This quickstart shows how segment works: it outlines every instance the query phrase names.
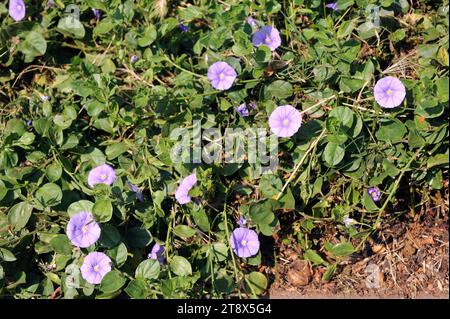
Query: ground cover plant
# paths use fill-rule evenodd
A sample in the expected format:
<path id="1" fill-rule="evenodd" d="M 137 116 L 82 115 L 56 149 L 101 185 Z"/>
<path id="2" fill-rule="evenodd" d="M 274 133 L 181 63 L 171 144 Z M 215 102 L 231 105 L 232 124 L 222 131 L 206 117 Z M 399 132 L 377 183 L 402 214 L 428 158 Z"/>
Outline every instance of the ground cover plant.
<path id="1" fill-rule="evenodd" d="M 339 272 L 341 262 L 349 256 L 363 255 L 376 234 L 393 221 L 414 217 L 419 207 L 448 186 L 448 100 L 449 96 L 448 1 L 340 0 L 334 3 L 315 0 L 273 1 L 187 1 L 11 0 L 0 3 L 0 297 L 7 298 L 254 298 L 264 296 L 273 281 L 282 247 L 296 247 L 297 257 L 322 270 L 320 280 L 327 283 Z M 229 160 L 233 150 L 248 150 Z"/>

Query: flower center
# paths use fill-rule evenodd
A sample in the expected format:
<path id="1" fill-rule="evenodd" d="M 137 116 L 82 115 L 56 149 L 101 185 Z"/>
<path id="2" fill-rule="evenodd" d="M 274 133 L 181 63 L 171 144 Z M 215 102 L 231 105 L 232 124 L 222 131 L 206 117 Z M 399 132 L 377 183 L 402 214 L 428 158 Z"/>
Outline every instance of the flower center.
<path id="1" fill-rule="evenodd" d="M 83 232 L 81 233 L 86 233 L 87 231 L 87 225 L 84 225 L 81 230 Z"/>
<path id="2" fill-rule="evenodd" d="M 390 89 L 389 88 L 386 92 L 386 94 L 391 95 L 393 94 L 393 91 Z"/>
<path id="3" fill-rule="evenodd" d="M 108 177 L 107 176 L 106 174 L 102 174 L 101 176 L 100 174 L 100 178 L 103 180 L 104 180 Z"/>
<path id="4" fill-rule="evenodd" d="M 225 75 L 222 73 L 220 73 L 219 76 L 220 79 L 224 79 Z"/>
<path id="5" fill-rule="evenodd" d="M 22 6 L 20 4 L 16 6 L 18 7 L 16 8 L 18 11 L 22 11 Z"/>
<path id="6" fill-rule="evenodd" d="M 288 126 L 289 124 L 289 120 L 287 119 L 286 118 L 283 122 L 284 126 Z"/>
<path id="7" fill-rule="evenodd" d="M 242 240 L 241 243 L 242 246 L 246 246 L 247 242 L 246 240 Z"/>
<path id="8" fill-rule="evenodd" d="M 271 40 L 269 35 L 267 34 L 266 33 L 265 43 L 268 44 L 269 44 Z"/>
<path id="9" fill-rule="evenodd" d="M 93 267 L 93 270 L 96 272 L 100 271 L 99 270 L 99 266 L 97 265 Z"/>

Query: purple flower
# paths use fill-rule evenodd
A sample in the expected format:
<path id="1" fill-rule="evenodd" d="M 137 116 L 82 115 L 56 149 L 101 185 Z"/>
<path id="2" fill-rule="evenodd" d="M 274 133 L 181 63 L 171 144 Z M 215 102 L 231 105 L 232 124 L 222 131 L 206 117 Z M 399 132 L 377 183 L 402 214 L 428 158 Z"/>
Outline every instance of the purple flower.
<path id="1" fill-rule="evenodd" d="M 246 104 L 244 103 L 242 104 L 236 108 L 236 110 L 241 116 L 245 117 L 249 115 L 249 111 Z"/>
<path id="2" fill-rule="evenodd" d="M 338 11 L 337 2 L 332 2 L 334 3 L 330 3 L 325 6 L 327 8 L 331 9 L 335 11 Z"/>
<path id="3" fill-rule="evenodd" d="M 30 118 L 30 120 L 26 122 L 27 126 L 31 126 L 32 125 L 32 121 Z"/>
<path id="4" fill-rule="evenodd" d="M 241 227 L 245 227 L 246 223 L 247 225 L 247 220 L 242 216 L 240 216 L 237 222 L 237 224 Z"/>
<path id="5" fill-rule="evenodd" d="M 400 105 L 403 101 L 406 95 L 405 87 L 401 81 L 394 77 L 388 76 L 379 80 L 376 84 L 374 88 L 374 93 L 375 99 L 381 107 L 388 108 L 394 108 Z"/>
<path id="6" fill-rule="evenodd" d="M 250 257 L 258 253 L 260 244 L 257 233 L 255 231 L 245 228 L 240 227 L 235 229 L 232 234 L 230 238 L 230 245 L 234 252 L 238 257 L 245 258 Z"/>
<path id="7" fill-rule="evenodd" d="M 24 2 L 21 0 L 10 0 L 9 3 L 9 14 L 13 20 L 18 21 L 22 20 L 25 16 L 26 12 L 26 8 Z"/>
<path id="8" fill-rule="evenodd" d="M 302 122 L 302 118 L 300 112 L 290 105 L 284 105 L 276 108 L 271 114 L 269 118 L 269 125 L 273 133 L 279 137 L 289 137 L 293 135 L 297 132 L 300 127 Z"/>
<path id="9" fill-rule="evenodd" d="M 88 282 L 92 284 L 99 284 L 107 273 L 111 271 L 111 259 L 105 254 L 101 252 L 90 252 L 84 259 L 83 264 L 81 267 L 81 273 L 83 278 Z"/>
<path id="10" fill-rule="evenodd" d="M 246 18 L 246 20 L 249 25 L 253 27 L 257 26 L 257 23 L 255 19 L 250 16 Z"/>
<path id="11" fill-rule="evenodd" d="M 56 5 L 54 1 L 52 0 L 48 0 L 47 3 L 48 6 L 54 8 L 56 7 Z"/>
<path id="12" fill-rule="evenodd" d="M 92 214 L 89 212 L 82 211 L 72 216 L 67 226 L 67 235 L 73 245 L 83 248 L 88 247 L 95 243 L 99 239 L 101 231 L 99 225 L 95 221 Z"/>
<path id="13" fill-rule="evenodd" d="M 225 90 L 229 89 L 232 85 L 237 76 L 236 72 L 228 63 L 219 61 L 211 65 L 208 70 L 208 78 L 215 89 L 220 90 Z"/>
<path id="14" fill-rule="evenodd" d="M 281 44 L 281 40 L 280 35 L 278 30 L 270 26 L 264 26 L 256 32 L 254 33 L 252 38 L 252 42 L 254 46 L 259 47 L 260 45 L 264 45 L 268 46 L 271 50 L 272 51 L 276 50 Z"/>
<path id="15" fill-rule="evenodd" d="M 144 198 L 143 195 L 142 190 L 133 184 L 129 181 L 128 180 L 128 184 L 131 190 L 136 194 L 136 198 L 141 202 L 144 202 Z"/>
<path id="16" fill-rule="evenodd" d="M 98 9 L 93 8 L 92 11 L 96 19 L 99 20 L 101 17 L 101 11 Z"/>
<path id="17" fill-rule="evenodd" d="M 191 201 L 191 196 L 189 196 L 189 192 L 192 187 L 196 184 L 197 180 L 196 174 L 194 173 L 193 173 L 182 180 L 180 184 L 175 193 L 175 197 L 178 202 L 182 205 L 187 203 Z"/>
<path id="18" fill-rule="evenodd" d="M 256 109 L 257 107 L 257 103 L 255 101 L 251 101 L 253 102 L 250 102 L 248 106 L 249 106 L 250 109 Z"/>
<path id="19" fill-rule="evenodd" d="M 189 27 L 183 24 L 181 24 L 180 23 L 179 28 L 181 31 L 181 32 L 185 33 L 189 31 Z"/>
<path id="20" fill-rule="evenodd" d="M 348 227 L 351 226 L 351 225 L 356 223 L 356 221 L 354 219 L 350 218 L 347 216 L 346 215 L 343 219 L 344 224 Z"/>
<path id="21" fill-rule="evenodd" d="M 110 185 L 115 181 L 116 175 L 114 170 L 111 166 L 107 164 L 103 164 L 103 165 L 98 166 L 93 169 L 89 172 L 88 179 L 88 184 L 90 187 L 94 187 L 94 185 L 101 183 L 105 184 Z"/>
<path id="22" fill-rule="evenodd" d="M 130 59 L 131 63 L 136 63 L 139 59 L 140 58 L 136 55 L 132 55 Z"/>
<path id="23" fill-rule="evenodd" d="M 40 95 L 41 100 L 44 102 L 48 101 L 50 98 L 50 97 L 46 95 L 42 95 L 41 97 Z"/>
<path id="24" fill-rule="evenodd" d="M 152 249 L 150 255 L 149 253 L 148 258 L 156 260 L 158 260 L 161 265 L 164 264 L 164 254 L 165 248 L 162 246 L 156 243 L 155 244 Z"/>
<path id="25" fill-rule="evenodd" d="M 381 193 L 379 189 L 375 187 L 372 187 L 368 189 L 368 194 L 370 195 L 374 202 L 376 202 L 380 199 Z"/>

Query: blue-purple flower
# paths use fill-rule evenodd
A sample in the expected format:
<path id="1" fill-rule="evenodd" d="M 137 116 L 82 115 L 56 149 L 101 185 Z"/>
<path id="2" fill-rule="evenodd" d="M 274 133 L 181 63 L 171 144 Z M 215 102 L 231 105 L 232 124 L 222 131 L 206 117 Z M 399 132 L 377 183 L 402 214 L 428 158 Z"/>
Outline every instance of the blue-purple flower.
<path id="1" fill-rule="evenodd" d="M 368 189 L 368 194 L 370 195 L 374 202 L 377 202 L 380 198 L 381 197 L 381 193 L 379 189 L 375 187 L 372 187 Z"/>
<path id="2" fill-rule="evenodd" d="M 26 8 L 24 2 L 21 0 L 9 0 L 9 14 L 13 20 L 18 21 L 22 20 L 25 16 L 26 12 Z"/>
<path id="3" fill-rule="evenodd" d="M 237 222 L 237 224 L 241 227 L 245 227 L 247 223 L 247 221 L 245 217 L 241 216 L 240 216 Z"/>
<path id="4" fill-rule="evenodd" d="M 244 103 L 242 104 L 237 107 L 236 108 L 237 113 L 242 116 L 245 117 L 249 115 L 249 109 L 247 107 L 246 103 Z"/>
<path id="5" fill-rule="evenodd" d="M 260 243 L 256 232 L 252 230 L 247 228 L 240 227 L 235 229 L 230 237 L 230 244 L 235 254 L 239 257 L 243 258 L 247 258 L 256 255 L 258 252 L 260 247 Z"/>
<path id="6" fill-rule="evenodd" d="M 334 3 L 330 3 L 326 5 L 326 8 L 332 9 L 334 11 L 338 11 L 338 9 L 337 2 L 332 2 Z"/>
<path id="7" fill-rule="evenodd" d="M 148 258 L 156 260 L 158 260 L 158 261 L 161 265 L 164 264 L 164 259 L 165 261 L 164 254 L 165 248 L 157 243 L 156 242 L 148 256 Z"/>
<path id="8" fill-rule="evenodd" d="M 246 20 L 249 25 L 253 27 L 256 27 L 257 25 L 257 23 L 255 19 L 250 16 L 246 18 Z"/>
<path id="9" fill-rule="evenodd" d="M 88 283 L 95 284 L 99 284 L 107 273 L 111 271 L 111 259 L 105 254 L 101 252 L 90 252 L 84 259 L 83 263 L 81 267 L 81 272 L 82 276 Z"/>
<path id="10" fill-rule="evenodd" d="M 128 184 L 131 190 L 135 193 L 136 197 L 140 202 L 144 202 L 144 197 L 141 189 L 133 184 L 129 181 L 128 180 Z"/>
<path id="11" fill-rule="evenodd" d="M 88 179 L 88 184 L 90 187 L 94 187 L 97 183 L 98 184 L 102 183 L 107 185 L 111 185 L 114 183 L 116 176 L 114 169 L 109 165 L 107 164 L 103 164 L 101 165 L 96 167 L 89 172 Z"/>
<path id="12" fill-rule="evenodd" d="M 300 112 L 291 105 L 284 105 L 276 108 L 271 114 L 269 118 L 269 125 L 272 132 L 279 137 L 290 137 L 296 133 L 300 127 L 302 122 L 302 118 Z"/>
<path id="13" fill-rule="evenodd" d="M 130 59 L 131 63 L 135 63 L 139 60 L 139 56 L 135 55 L 132 55 Z"/>
<path id="14" fill-rule="evenodd" d="M 398 79 L 392 76 L 388 76 L 379 80 L 376 84 L 374 88 L 374 95 L 375 99 L 381 107 L 386 108 L 394 108 L 400 105 L 403 101 L 406 95 L 405 87 L 402 82 Z"/>
<path id="15" fill-rule="evenodd" d="M 101 233 L 101 229 L 95 220 L 90 212 L 82 211 L 72 216 L 67 226 L 67 235 L 72 244 L 79 247 L 84 248 L 88 247 L 94 244 L 99 238 Z"/>
<path id="16" fill-rule="evenodd" d="M 281 40 L 280 35 L 278 30 L 270 26 L 264 26 L 254 33 L 252 38 L 252 42 L 254 46 L 258 47 L 261 45 L 265 45 L 269 47 L 271 51 L 273 51 L 277 49 L 281 44 Z"/>
<path id="17" fill-rule="evenodd" d="M 346 215 L 343 219 L 343 223 L 348 227 L 356 223 L 356 221 L 354 219 L 350 218 L 347 216 Z"/>
<path id="18" fill-rule="evenodd" d="M 180 31 L 184 33 L 188 32 L 189 31 L 189 27 L 183 24 L 180 24 L 179 27 Z"/>
<path id="19" fill-rule="evenodd" d="M 220 90 L 225 90 L 229 89 L 232 85 L 237 76 L 236 72 L 229 64 L 225 62 L 220 61 L 211 65 L 208 70 L 208 79 L 210 80 L 211 84 L 215 89 Z"/>
<path id="20" fill-rule="evenodd" d="M 93 8 L 92 11 L 96 19 L 99 20 L 101 17 L 101 10 Z"/>
<path id="21" fill-rule="evenodd" d="M 175 197 L 178 202 L 182 205 L 187 203 L 191 201 L 191 197 L 189 194 L 189 192 L 194 186 L 197 182 L 197 178 L 195 173 L 193 173 L 182 180 L 175 193 Z"/>

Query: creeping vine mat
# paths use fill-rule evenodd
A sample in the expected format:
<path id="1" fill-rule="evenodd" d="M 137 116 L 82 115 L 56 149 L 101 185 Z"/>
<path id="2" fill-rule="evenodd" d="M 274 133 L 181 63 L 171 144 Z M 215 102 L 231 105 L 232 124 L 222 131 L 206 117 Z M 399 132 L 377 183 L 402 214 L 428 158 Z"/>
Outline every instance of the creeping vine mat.
<path id="1" fill-rule="evenodd" d="M 0 298 L 251 298 L 274 297 L 270 290 L 276 286 L 288 291 L 311 285 L 320 291 L 335 281 L 352 290 L 357 273 L 365 272 L 365 287 L 377 292 L 389 279 L 399 286 L 401 270 L 393 261 L 398 255 L 409 274 L 422 271 L 426 277 L 442 273 L 442 260 L 448 264 L 448 233 L 443 226 L 433 233 L 433 223 L 448 226 L 449 106 L 448 1 L 370 0 L 232 0 L 228 1 L 112 0 L 6 0 L 0 2 Z M 430 285 L 448 294 L 448 274 Z M 342 280 L 347 264 L 360 267 L 348 281 Z M 388 266 L 364 261 L 384 255 Z M 410 257 L 420 254 L 419 268 L 409 264 Z M 426 222 L 431 239 L 417 231 Z M 436 255 L 443 259 L 425 262 Z"/>

